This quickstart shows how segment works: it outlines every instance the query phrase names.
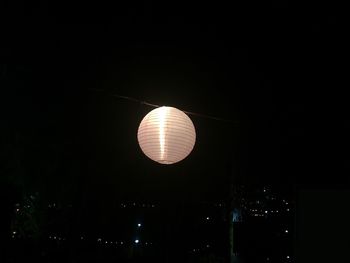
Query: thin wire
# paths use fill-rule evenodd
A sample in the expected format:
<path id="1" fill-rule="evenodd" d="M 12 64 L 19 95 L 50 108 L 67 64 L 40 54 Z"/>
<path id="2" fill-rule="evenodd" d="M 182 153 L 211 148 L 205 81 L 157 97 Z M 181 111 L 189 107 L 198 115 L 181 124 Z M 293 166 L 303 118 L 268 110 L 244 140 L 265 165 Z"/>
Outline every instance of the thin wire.
<path id="1" fill-rule="evenodd" d="M 186 111 L 183 110 L 183 112 L 184 112 L 190 115 L 206 118 L 216 120 L 216 121 L 220 121 L 232 123 L 234 121 L 230 120 L 216 117 L 203 114 L 194 112 Z"/>
<path id="2" fill-rule="evenodd" d="M 156 108 L 162 106 L 154 104 L 131 97 L 115 94 L 110 94 L 110 96 L 114 97 L 131 101 L 138 103 Z M 233 121 L 231 120 L 221 118 L 208 115 L 200 113 L 188 111 L 184 111 L 183 109 L 183 112 L 187 113 L 187 114 L 204 118 L 212 119 L 213 120 L 231 123 L 233 123 Z M 104 90 L 90 88 L 89 90 L 97 91 L 100 92 L 104 92 Z"/>

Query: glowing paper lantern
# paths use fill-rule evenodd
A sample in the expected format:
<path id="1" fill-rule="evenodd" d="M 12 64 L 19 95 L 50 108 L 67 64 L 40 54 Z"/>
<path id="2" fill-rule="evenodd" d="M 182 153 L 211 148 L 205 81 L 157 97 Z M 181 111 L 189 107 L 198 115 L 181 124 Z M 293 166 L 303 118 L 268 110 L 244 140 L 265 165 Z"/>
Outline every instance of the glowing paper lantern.
<path id="1" fill-rule="evenodd" d="M 196 138 L 195 128 L 190 118 L 183 112 L 173 107 L 162 106 L 153 110 L 146 115 L 141 122 L 138 131 L 138 141 L 143 153 L 151 159 L 162 164 L 172 164 L 181 161 L 189 155 L 194 146 Z"/>

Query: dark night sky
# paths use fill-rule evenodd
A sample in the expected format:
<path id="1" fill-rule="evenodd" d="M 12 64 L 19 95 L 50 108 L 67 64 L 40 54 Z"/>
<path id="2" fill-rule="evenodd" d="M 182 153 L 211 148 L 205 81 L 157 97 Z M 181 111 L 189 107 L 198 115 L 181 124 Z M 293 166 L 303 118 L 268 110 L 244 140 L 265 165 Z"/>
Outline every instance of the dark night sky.
<path id="1" fill-rule="evenodd" d="M 342 67 L 343 38 L 340 27 L 341 20 L 331 8 L 306 6 L 302 12 L 287 1 L 278 1 L 261 4 L 234 4 L 230 6 L 205 4 L 179 5 L 154 2 L 140 5 L 109 6 L 86 4 L 61 6 L 54 4 L 13 2 L 2 9 L 1 79 L 2 133 L 3 153 L 13 162 L 14 151 L 20 157 L 23 169 L 19 172 L 30 187 L 44 189 L 51 197 L 74 196 L 103 201 L 111 199 L 202 200 L 220 199 L 224 197 L 229 170 L 241 182 L 251 184 L 274 184 L 288 187 L 296 184 L 331 184 L 347 183 L 345 156 L 341 150 L 345 133 L 345 104 L 341 103 L 340 78 L 344 71 Z M 115 98 L 108 94 L 121 94 L 157 104 L 174 106 L 186 110 L 232 119 L 234 125 L 192 116 L 197 132 L 198 140 L 193 153 L 181 163 L 171 166 L 161 166 L 147 159 L 138 148 L 136 137 L 138 124 L 151 107 Z M 90 89 L 102 89 L 106 92 L 97 92 Z"/>

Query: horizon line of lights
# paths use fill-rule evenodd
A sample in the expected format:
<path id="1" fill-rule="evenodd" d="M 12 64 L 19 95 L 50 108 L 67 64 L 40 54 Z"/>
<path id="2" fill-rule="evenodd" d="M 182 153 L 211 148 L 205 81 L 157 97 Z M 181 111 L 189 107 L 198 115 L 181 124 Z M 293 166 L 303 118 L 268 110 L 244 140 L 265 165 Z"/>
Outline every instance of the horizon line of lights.
<path id="1" fill-rule="evenodd" d="M 139 240 L 138 238 L 129 243 L 124 241 L 105 241 L 101 238 L 97 238 L 97 243 L 101 244 L 110 245 L 128 245 L 132 244 L 141 245 L 143 244 L 147 246 L 148 245 L 153 245 L 153 243 L 151 242 L 141 242 L 140 238 Z M 206 244 L 204 248 L 194 248 L 189 251 L 190 252 L 195 252 L 193 253 L 204 251 L 212 248 L 210 244 Z M 60 237 L 56 236 L 51 236 L 51 235 L 47 238 L 52 239 L 58 241 L 65 241 L 68 239 Z M 291 256 L 287 255 L 286 257 L 287 259 L 291 259 Z M 79 240 L 84 240 L 84 238 L 82 235 Z M 268 260 L 271 258 L 269 257 L 265 258 Z"/>
<path id="2" fill-rule="evenodd" d="M 121 203 L 120 206 L 121 208 L 132 207 L 137 207 L 135 206 L 141 207 L 150 208 L 154 208 L 157 206 L 154 204 L 144 204 L 140 205 L 136 203 L 130 204 Z M 252 209 L 247 207 L 247 206 L 244 205 L 240 208 L 246 209 L 252 212 L 259 212 L 257 211 L 262 209 Z M 21 205 L 17 204 L 15 206 L 15 211 L 18 212 L 19 212 L 21 207 L 19 206 Z M 57 208 L 56 204 L 50 204 L 49 203 L 48 208 Z M 224 205 L 222 204 L 216 204 L 213 206 L 220 207 L 224 207 Z M 280 211 L 276 210 L 270 210 L 270 213 L 277 213 Z M 29 208 L 32 206 L 26 205 L 24 205 L 23 208 Z M 290 208 L 286 208 L 286 211 L 290 211 Z M 72 205 L 68 205 L 68 207 L 72 207 Z M 288 205 L 288 202 L 285 202 L 286 205 Z"/>
<path id="3" fill-rule="evenodd" d="M 138 238 L 137 238 L 132 241 L 128 242 L 124 240 L 125 241 L 118 240 L 120 241 L 116 241 L 106 240 L 102 238 L 97 238 L 96 242 L 99 244 L 112 245 L 121 245 L 134 244 L 138 244 L 153 245 L 154 243 L 149 241 L 145 241 L 141 242 L 142 241 Z M 66 241 L 67 239 L 67 238 L 55 236 L 51 236 L 51 235 L 47 238 L 49 239 L 59 241 Z M 82 240 L 86 241 L 88 239 L 86 239 L 82 236 L 79 238 L 75 240 Z M 92 240 L 94 239 L 89 239 Z"/>
<path id="4" fill-rule="evenodd" d="M 131 201 L 125 201 L 127 202 L 122 202 L 118 205 L 122 208 L 131 207 L 139 207 L 150 208 L 154 208 L 157 206 L 162 206 L 162 204 L 157 203 L 157 205 L 150 203 L 140 203 Z M 225 202 L 201 202 L 197 205 L 202 205 L 204 204 L 217 207 L 225 207 Z M 62 206 L 55 203 L 50 203 L 49 205 L 48 203 L 48 208 L 61 208 Z M 290 203 L 294 203 L 292 202 L 294 201 L 290 200 L 289 201 L 284 198 L 280 197 L 281 199 L 280 201 L 286 205 L 290 205 Z M 276 196 L 272 195 L 268 196 L 267 195 L 267 199 L 273 200 L 277 200 Z M 261 203 L 261 200 L 258 200 L 254 201 L 250 201 L 249 204 L 257 203 Z M 242 196 L 240 200 L 245 201 L 242 203 L 246 203 L 246 198 Z M 29 205 L 24 205 L 21 207 L 26 208 L 31 208 L 31 206 Z M 20 207 L 20 203 L 16 203 L 14 207 L 19 208 Z M 68 204 L 67 207 L 72 207 L 72 204 Z M 288 208 L 287 211 L 289 210 Z"/>
<path id="5" fill-rule="evenodd" d="M 161 204 L 143 203 L 138 203 L 134 202 L 130 203 L 123 203 L 125 202 L 121 203 L 115 208 L 121 207 L 122 208 L 131 207 L 135 207 L 152 208 L 159 207 L 163 206 Z M 23 205 L 22 207 L 20 203 L 17 203 L 14 205 L 17 212 L 21 209 L 19 208 L 31 208 L 31 206 L 29 205 Z M 49 208 L 61 208 L 64 206 L 59 205 L 55 203 L 51 203 L 46 206 Z M 206 204 L 212 206 L 217 207 L 225 207 L 225 204 L 223 203 L 208 203 Z M 68 208 L 74 207 L 70 204 L 65 206 L 64 207 L 70 207 Z M 201 203 L 197 205 L 204 205 Z"/>

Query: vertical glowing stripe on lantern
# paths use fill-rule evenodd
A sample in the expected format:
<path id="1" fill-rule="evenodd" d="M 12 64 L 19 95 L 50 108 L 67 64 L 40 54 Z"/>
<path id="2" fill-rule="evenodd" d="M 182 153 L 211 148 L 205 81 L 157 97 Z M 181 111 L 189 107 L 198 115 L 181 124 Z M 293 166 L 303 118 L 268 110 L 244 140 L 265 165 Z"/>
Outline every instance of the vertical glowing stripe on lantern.
<path id="1" fill-rule="evenodd" d="M 165 133 L 164 129 L 166 116 L 167 112 L 167 108 L 166 107 L 162 107 L 160 108 L 159 119 L 159 134 L 160 152 L 160 159 L 163 160 L 164 160 L 164 156 L 165 150 L 164 146 L 165 142 Z"/>
<path id="2" fill-rule="evenodd" d="M 155 161 L 162 164 L 170 164 L 178 162 L 182 160 L 188 156 L 194 147 L 196 136 L 194 125 L 191 120 L 184 112 L 172 107 L 160 107 L 153 110 L 145 116 L 140 125 L 138 131 L 138 139 L 140 147 L 146 156 Z"/>

